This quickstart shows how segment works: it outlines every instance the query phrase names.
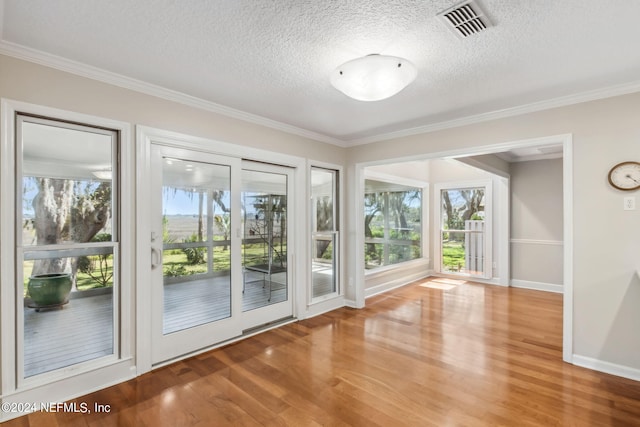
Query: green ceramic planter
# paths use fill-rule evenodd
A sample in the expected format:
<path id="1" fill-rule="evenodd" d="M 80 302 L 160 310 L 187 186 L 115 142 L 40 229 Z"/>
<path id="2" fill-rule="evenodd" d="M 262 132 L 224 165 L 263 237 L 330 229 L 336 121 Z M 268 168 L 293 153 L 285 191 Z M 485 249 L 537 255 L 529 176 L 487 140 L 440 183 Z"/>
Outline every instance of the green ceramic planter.
<path id="1" fill-rule="evenodd" d="M 30 279 L 28 285 L 28 294 L 34 304 L 29 306 L 37 309 L 61 306 L 68 303 L 72 285 L 71 278 L 69 273 L 51 273 L 47 274 L 34 275 Z"/>

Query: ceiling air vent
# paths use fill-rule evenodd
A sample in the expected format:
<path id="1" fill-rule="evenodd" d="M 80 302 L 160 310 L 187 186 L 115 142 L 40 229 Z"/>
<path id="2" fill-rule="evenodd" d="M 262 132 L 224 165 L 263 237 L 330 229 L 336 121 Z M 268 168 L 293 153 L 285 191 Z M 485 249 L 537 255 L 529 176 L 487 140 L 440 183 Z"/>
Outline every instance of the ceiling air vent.
<path id="1" fill-rule="evenodd" d="M 475 1 L 469 0 L 458 4 L 438 14 L 438 17 L 455 33 L 461 38 L 465 38 L 473 34 L 486 30 L 491 24 L 487 17 Z"/>

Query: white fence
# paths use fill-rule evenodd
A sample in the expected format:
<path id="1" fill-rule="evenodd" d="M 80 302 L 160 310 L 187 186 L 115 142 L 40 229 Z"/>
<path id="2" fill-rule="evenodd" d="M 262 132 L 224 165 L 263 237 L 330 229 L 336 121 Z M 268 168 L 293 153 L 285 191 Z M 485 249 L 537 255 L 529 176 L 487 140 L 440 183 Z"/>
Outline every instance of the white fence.
<path id="1" fill-rule="evenodd" d="M 484 269 L 484 241 L 485 225 L 484 221 L 474 220 L 465 220 L 465 265 L 468 273 L 482 273 Z"/>

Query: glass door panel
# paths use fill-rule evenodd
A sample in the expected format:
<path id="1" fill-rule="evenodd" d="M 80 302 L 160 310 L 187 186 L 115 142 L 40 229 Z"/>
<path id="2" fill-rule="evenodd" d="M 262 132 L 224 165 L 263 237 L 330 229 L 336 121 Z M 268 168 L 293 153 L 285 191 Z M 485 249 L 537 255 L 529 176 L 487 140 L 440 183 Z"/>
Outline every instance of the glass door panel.
<path id="1" fill-rule="evenodd" d="M 230 207 L 230 166 L 183 160 L 165 157 L 162 163 L 163 184 L 162 189 L 162 237 L 163 241 L 162 260 L 163 282 L 163 334 L 168 334 L 226 318 L 231 317 L 231 243 L 229 239 Z"/>
<path id="2" fill-rule="evenodd" d="M 242 192 L 244 227 L 243 256 L 244 285 L 243 283 L 243 312 L 288 300 L 287 223 L 287 175 L 268 172 L 244 169 L 242 176 Z"/>
<path id="3" fill-rule="evenodd" d="M 151 281 L 152 365 L 243 335 L 244 331 L 291 316 L 293 310 L 290 275 L 289 212 L 289 198 L 292 172 L 289 168 L 245 162 L 240 159 L 151 143 L 151 157 L 150 182 L 152 186 Z"/>
<path id="4" fill-rule="evenodd" d="M 484 276 L 486 251 L 485 238 L 485 187 L 474 187 L 468 188 L 443 189 L 440 194 L 441 204 L 441 272 L 450 273 L 478 276 Z"/>
<path id="5" fill-rule="evenodd" d="M 188 150 L 151 144 L 152 219 L 151 249 L 152 253 L 151 277 L 152 315 L 152 363 L 162 362 L 240 335 L 242 331 L 238 323 L 240 276 L 239 249 L 239 236 L 231 232 L 231 227 L 240 225 L 238 187 L 240 162 L 235 159 Z"/>

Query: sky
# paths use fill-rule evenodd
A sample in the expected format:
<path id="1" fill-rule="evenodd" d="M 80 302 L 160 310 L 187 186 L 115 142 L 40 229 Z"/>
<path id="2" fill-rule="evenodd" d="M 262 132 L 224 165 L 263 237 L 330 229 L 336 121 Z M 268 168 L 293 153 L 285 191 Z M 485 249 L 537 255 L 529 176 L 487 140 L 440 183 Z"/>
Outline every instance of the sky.
<path id="1" fill-rule="evenodd" d="M 174 191 L 165 187 L 163 190 L 163 215 L 191 215 L 198 216 L 199 212 L 199 199 L 197 193 L 190 193 L 180 190 Z M 221 207 L 216 203 L 214 203 L 214 215 L 223 213 Z M 228 207 L 230 204 L 229 197 L 229 193 L 225 192 L 223 199 L 223 203 Z M 204 201 L 206 207 L 206 198 Z"/>

